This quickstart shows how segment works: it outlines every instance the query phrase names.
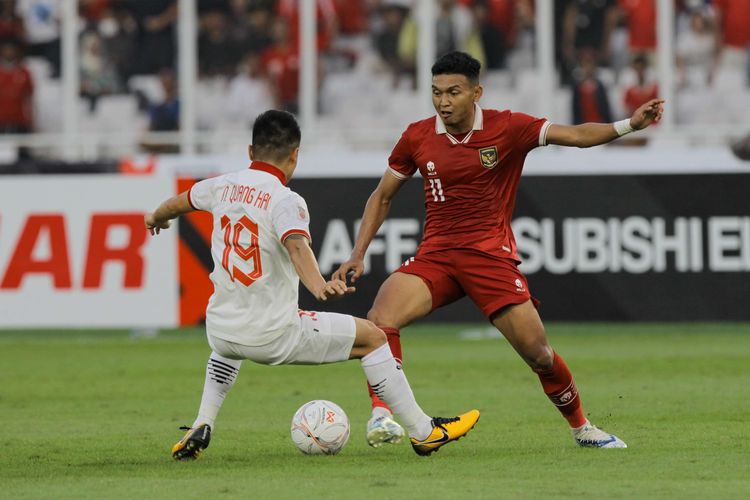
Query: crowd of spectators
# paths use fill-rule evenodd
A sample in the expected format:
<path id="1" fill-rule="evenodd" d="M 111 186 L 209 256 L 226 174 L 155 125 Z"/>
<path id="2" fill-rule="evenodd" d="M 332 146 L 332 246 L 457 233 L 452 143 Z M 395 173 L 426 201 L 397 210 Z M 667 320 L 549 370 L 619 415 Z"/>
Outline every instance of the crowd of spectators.
<path id="1" fill-rule="evenodd" d="M 247 127 L 259 111 L 272 106 L 297 112 L 299 87 L 299 0 L 198 0 L 198 69 L 200 82 L 220 82 L 224 103 L 217 111 L 236 126 Z M 153 130 L 175 130 L 179 123 L 179 99 L 176 81 L 178 0 L 79 0 L 80 93 L 92 113 L 102 95 L 135 94 Z M 629 110 L 658 92 L 653 69 L 657 57 L 656 0 L 554 0 L 556 55 L 561 85 L 571 87 L 572 117 L 576 122 L 614 120 L 610 89 L 616 82 L 623 90 L 617 109 Z M 418 36 L 413 0 L 316 0 L 319 83 L 323 87 L 327 75 L 353 69 L 370 54 L 378 60 L 374 72 L 389 75 L 394 87 L 413 87 Z M 0 0 L 0 132 L 23 132 L 35 130 L 30 111 L 35 82 L 23 62 L 24 57 L 46 61 L 51 81 L 60 77 L 61 0 Z M 679 88 L 711 87 L 726 68 L 743 72 L 745 87 L 750 79 L 750 0 L 675 0 L 676 81 Z M 436 51 L 465 50 L 480 60 L 486 70 L 512 73 L 522 67 L 533 68 L 534 0 L 436 0 Z M 144 94 L 133 82 L 145 74 L 161 84 L 159 99 Z"/>

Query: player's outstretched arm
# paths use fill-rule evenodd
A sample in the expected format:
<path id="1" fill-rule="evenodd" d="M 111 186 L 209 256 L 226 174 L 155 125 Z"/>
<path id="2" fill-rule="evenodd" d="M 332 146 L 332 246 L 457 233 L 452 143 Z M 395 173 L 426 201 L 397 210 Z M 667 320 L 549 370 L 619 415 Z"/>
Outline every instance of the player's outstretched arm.
<path id="1" fill-rule="evenodd" d="M 654 123 L 659 121 L 662 115 L 664 100 L 658 99 L 653 99 L 639 107 L 630 118 L 614 123 L 586 123 L 579 125 L 571 126 L 552 124 L 548 129 L 546 138 L 548 144 L 552 144 L 585 148 L 607 143 L 621 136 L 634 131 L 643 129 Z"/>
<path id="2" fill-rule="evenodd" d="M 355 287 L 348 287 L 344 281 L 335 279 L 326 282 L 320 273 L 318 263 L 306 237 L 298 234 L 292 234 L 285 239 L 283 243 L 291 258 L 292 262 L 301 281 L 308 290 L 317 300 L 325 301 L 331 298 L 339 298 L 355 291 Z"/>
<path id="3" fill-rule="evenodd" d="M 144 218 L 145 225 L 151 235 L 159 234 L 160 230 L 169 228 L 171 224 L 170 221 L 179 216 L 194 210 L 189 201 L 187 191 L 186 191 L 161 203 L 154 212 L 146 214 Z"/>
<path id="4" fill-rule="evenodd" d="M 364 273 L 364 256 L 369 245 L 384 221 L 390 209 L 392 199 L 404 183 L 406 179 L 399 179 L 388 171 L 386 171 L 375 189 L 368 199 L 363 215 L 362 220 L 350 258 L 339 267 L 332 275 L 332 279 L 346 281 L 349 274 L 352 284 Z"/>

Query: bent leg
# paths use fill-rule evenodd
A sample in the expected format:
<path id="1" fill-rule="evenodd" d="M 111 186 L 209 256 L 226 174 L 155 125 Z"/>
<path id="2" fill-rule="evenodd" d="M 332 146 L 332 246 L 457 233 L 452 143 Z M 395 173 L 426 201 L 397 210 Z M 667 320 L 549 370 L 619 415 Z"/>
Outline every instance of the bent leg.
<path id="1" fill-rule="evenodd" d="M 543 325 L 536 309 L 531 301 L 507 307 L 492 317 L 491 321 L 495 325 L 524 360 L 538 375 L 545 393 L 574 429 L 583 426 L 587 421 L 584 414 L 577 388 L 571 373 L 562 357 L 553 351 L 548 343 Z"/>
<path id="2" fill-rule="evenodd" d="M 428 314 L 432 307 L 432 296 L 429 288 L 420 277 L 413 275 L 399 272 L 395 272 L 388 277 L 379 290 L 372 308 L 368 313 L 368 319 L 380 327 L 385 334 L 392 353 L 398 363 L 402 363 L 403 358 L 400 340 L 400 328 Z M 368 384 L 368 389 L 373 409 L 382 408 L 386 411 L 377 410 L 375 417 L 390 415 L 388 405 L 379 398 Z"/>

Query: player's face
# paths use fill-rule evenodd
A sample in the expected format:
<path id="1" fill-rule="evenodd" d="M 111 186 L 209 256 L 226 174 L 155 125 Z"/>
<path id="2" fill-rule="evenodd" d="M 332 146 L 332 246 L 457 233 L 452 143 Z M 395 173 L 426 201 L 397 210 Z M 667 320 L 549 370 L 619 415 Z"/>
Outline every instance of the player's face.
<path id="1" fill-rule="evenodd" d="M 433 76 L 432 85 L 432 98 L 434 107 L 446 126 L 449 132 L 458 133 L 468 132 L 472 127 L 474 116 L 474 103 L 480 98 L 482 91 L 481 86 L 473 84 L 465 75 L 455 74 L 441 74 Z"/>

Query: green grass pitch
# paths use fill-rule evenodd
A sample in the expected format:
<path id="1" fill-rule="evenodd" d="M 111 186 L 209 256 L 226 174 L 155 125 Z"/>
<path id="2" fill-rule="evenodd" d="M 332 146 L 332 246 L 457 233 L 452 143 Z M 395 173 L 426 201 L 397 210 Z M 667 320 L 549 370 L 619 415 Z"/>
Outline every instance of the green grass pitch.
<path id="1" fill-rule="evenodd" d="M 0 498 L 371 498 L 376 499 L 515 498 L 750 498 L 750 324 L 550 324 L 547 329 L 553 346 L 565 357 L 576 377 L 589 419 L 626 440 L 629 450 L 581 450 L 574 443 L 564 421 L 543 395 L 537 379 L 502 339 L 461 339 L 460 331 L 485 325 L 425 325 L 404 330 L 405 368 L 418 400 L 429 414 L 450 416 L 477 406 L 483 416 L 475 429 L 465 438 L 426 458 L 416 456 L 407 443 L 373 450 L 364 442 L 364 427 L 369 411 L 364 375 L 356 361 L 321 367 L 265 367 L 246 361 L 220 415 L 211 445 L 197 462 L 173 462 L 169 449 L 182 435 L 177 426 L 191 423 L 197 410 L 209 351 L 200 329 L 164 332 L 154 338 L 132 337 L 126 332 L 0 332 Z M 353 425 L 350 441 L 339 456 L 310 457 L 299 454 L 289 438 L 290 419 L 297 407 L 310 399 L 330 399 L 345 408 Z"/>

